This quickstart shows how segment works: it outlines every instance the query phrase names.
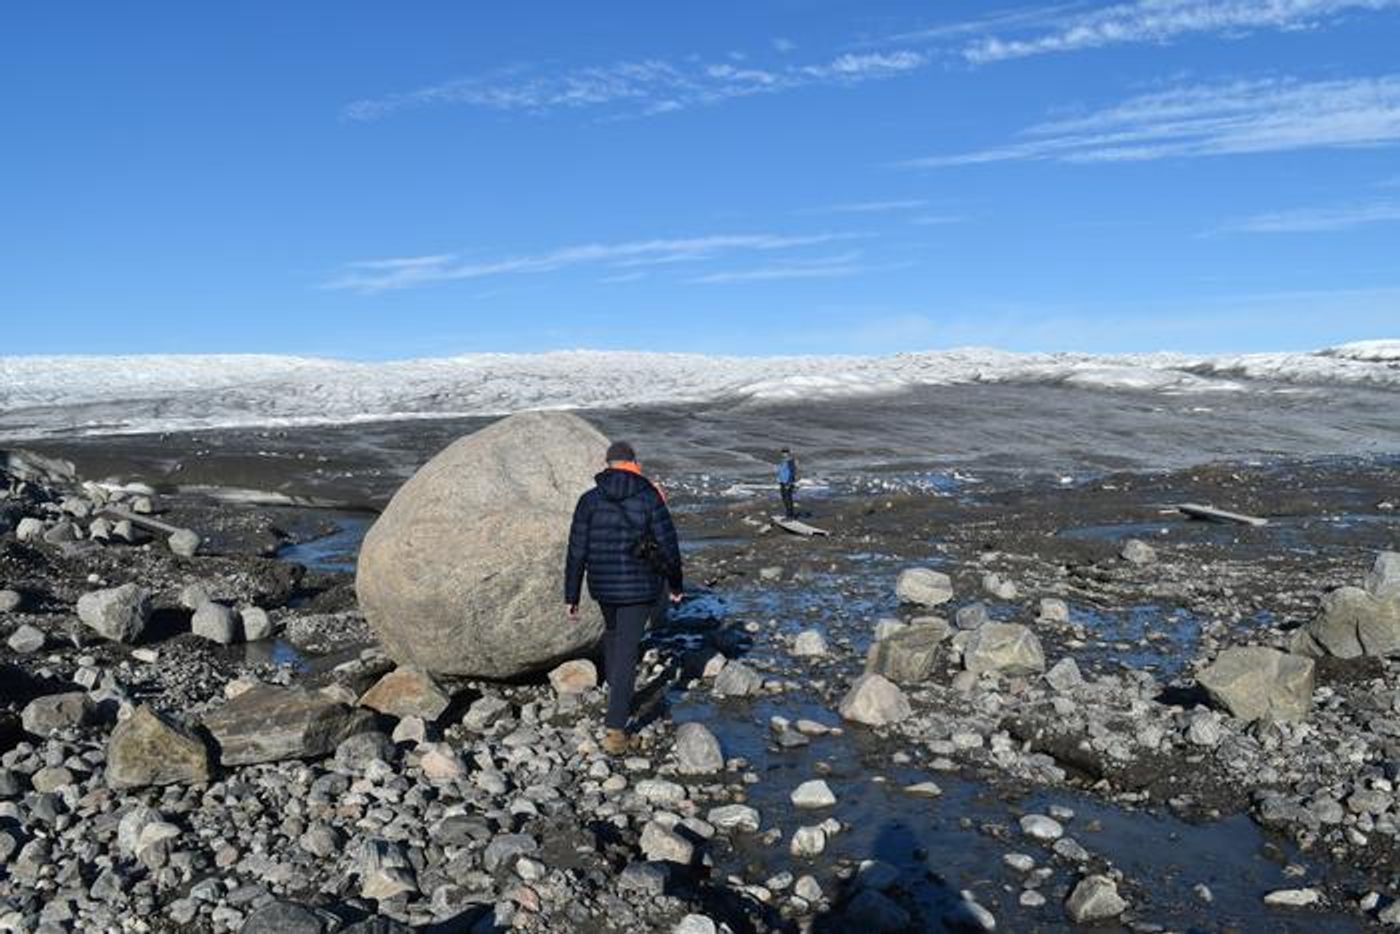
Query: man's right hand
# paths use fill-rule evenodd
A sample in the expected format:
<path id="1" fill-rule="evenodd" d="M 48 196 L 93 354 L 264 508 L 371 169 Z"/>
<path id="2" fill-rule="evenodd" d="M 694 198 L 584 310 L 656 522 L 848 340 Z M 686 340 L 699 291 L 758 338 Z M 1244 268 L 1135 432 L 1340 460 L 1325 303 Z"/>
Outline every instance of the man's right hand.
<path id="1" fill-rule="evenodd" d="M 579 604 L 568 604 L 566 607 L 566 614 L 569 621 L 576 622 L 580 619 Z"/>

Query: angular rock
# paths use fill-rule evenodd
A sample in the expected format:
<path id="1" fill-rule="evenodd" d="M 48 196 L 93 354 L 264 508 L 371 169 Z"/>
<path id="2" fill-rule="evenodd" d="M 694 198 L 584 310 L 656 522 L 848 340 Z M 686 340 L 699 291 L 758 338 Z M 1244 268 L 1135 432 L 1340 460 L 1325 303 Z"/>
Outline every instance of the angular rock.
<path id="1" fill-rule="evenodd" d="M 451 706 L 451 698 L 428 673 L 413 668 L 401 667 L 386 674 L 359 698 L 359 705 L 397 718 L 418 717 L 427 722 L 434 722 Z"/>
<path id="2" fill-rule="evenodd" d="M 991 671 L 1012 675 L 1036 674 L 1045 671 L 1045 657 L 1040 641 L 1032 631 L 1023 625 L 1010 623 L 989 623 L 972 632 L 964 646 L 963 661 L 966 670 L 978 674 Z"/>
<path id="3" fill-rule="evenodd" d="M 132 582 L 119 587 L 101 590 L 84 594 L 78 601 L 77 612 L 82 623 L 104 638 L 113 641 L 128 644 L 135 642 L 143 633 L 151 613 L 150 596 L 148 591 Z"/>
<path id="4" fill-rule="evenodd" d="M 741 697 L 758 693 L 762 689 L 763 677 L 740 661 L 729 661 L 722 669 L 716 679 L 712 689 L 714 694 L 723 697 Z"/>
<path id="5" fill-rule="evenodd" d="M 259 607 L 244 607 L 240 612 L 244 641 L 253 642 L 262 641 L 272 636 L 274 627 L 267 611 Z"/>
<path id="6" fill-rule="evenodd" d="M 688 866 L 695 858 L 695 847 L 693 843 L 673 830 L 663 826 L 655 821 L 650 821 L 643 829 L 639 844 L 643 854 L 649 860 L 675 863 Z"/>
<path id="7" fill-rule="evenodd" d="M 85 726 L 93 722 L 95 715 L 94 707 L 86 692 L 76 691 L 42 696 L 30 701 L 21 712 L 21 723 L 24 730 L 33 735 L 45 738 L 63 730 Z"/>
<path id="8" fill-rule="evenodd" d="M 397 757 L 397 749 L 387 735 L 375 730 L 366 730 L 347 737 L 337 744 L 334 755 L 335 764 L 338 768 L 351 772 L 362 772 L 369 768 L 373 762 L 393 763 Z"/>
<path id="9" fill-rule="evenodd" d="M 825 781 L 817 779 L 805 782 L 800 785 L 791 793 L 790 798 L 793 805 L 800 809 L 816 809 L 829 807 L 834 805 L 837 799 Z"/>
<path id="10" fill-rule="evenodd" d="M 1138 539 L 1130 539 L 1124 543 L 1119 555 L 1124 561 L 1137 566 L 1142 566 L 1150 564 L 1156 561 L 1156 553 L 1150 545 Z"/>
<path id="11" fill-rule="evenodd" d="M 547 668 L 585 652 L 602 634 L 602 619 L 592 601 L 584 600 L 580 620 L 570 621 L 560 609 L 559 582 L 573 510 L 580 495 L 591 488 L 609 441 L 579 416 L 561 412 L 533 412 L 511 416 L 454 443 L 424 466 L 399 490 L 366 536 L 359 555 L 356 584 L 360 607 L 394 660 L 437 674 L 506 678 Z"/>
<path id="12" fill-rule="evenodd" d="M 373 714 L 346 706 L 321 694 L 303 689 L 259 685 L 239 695 L 205 717 L 204 724 L 219 745 L 220 761 L 225 767 L 295 759 L 312 759 L 330 754 L 343 739 L 370 728 Z"/>
<path id="13" fill-rule="evenodd" d="M 872 643 L 867 656 L 866 671 L 878 674 L 898 684 L 916 684 L 925 680 L 932 671 L 938 656 L 938 646 L 949 636 L 949 628 L 946 622 L 939 619 L 937 623 L 928 622 L 910 626 L 882 640 Z"/>
<path id="14" fill-rule="evenodd" d="M 1090 875 L 1081 880 L 1072 891 L 1066 903 L 1066 912 L 1071 920 L 1077 924 L 1090 923 L 1119 916 L 1127 907 L 1127 903 L 1118 893 L 1116 885 L 1111 878 L 1101 875 Z"/>
<path id="15" fill-rule="evenodd" d="M 104 778 L 108 787 L 119 790 L 156 785 L 208 783 L 211 776 L 211 752 L 204 739 L 191 730 L 147 706 L 142 705 L 114 728 L 108 742 Z"/>
<path id="16" fill-rule="evenodd" d="M 750 832 L 757 832 L 761 825 L 761 817 L 757 810 L 747 805 L 733 804 L 720 806 L 713 809 L 707 814 L 707 821 L 714 826 L 724 830 L 740 830 Z"/>
<path id="17" fill-rule="evenodd" d="M 191 620 L 191 632 L 195 635 L 221 645 L 231 645 L 238 640 L 240 633 L 239 621 L 236 614 L 231 608 L 215 602 L 207 601 L 196 610 Z"/>
<path id="18" fill-rule="evenodd" d="M 24 600 L 22 594 L 12 589 L 0 589 L 0 613 L 8 613 L 17 611 L 23 604 Z"/>
<path id="19" fill-rule="evenodd" d="M 293 902 L 278 900 L 262 906 L 251 912 L 240 929 L 240 934 L 327 934 L 340 928 L 339 919 L 329 913 Z"/>
<path id="20" fill-rule="evenodd" d="M 844 719 L 872 726 L 882 726 L 902 721 L 912 715 L 912 709 L 900 688 L 881 675 L 874 673 L 867 673 L 856 679 L 839 706 L 839 713 Z"/>
<path id="21" fill-rule="evenodd" d="M 186 585 L 179 592 L 178 599 L 181 606 L 193 612 L 197 610 L 206 603 L 211 602 L 213 598 L 207 586 L 201 582 L 194 582 Z"/>
<path id="22" fill-rule="evenodd" d="M 721 771 L 724 767 L 725 761 L 719 742 L 712 732 L 703 724 L 698 722 L 688 722 L 681 725 L 676 731 L 675 750 L 679 771 L 683 774 L 706 774 Z"/>
<path id="23" fill-rule="evenodd" d="M 16 527 L 16 538 L 22 543 L 29 543 L 41 540 L 46 528 L 43 521 L 34 517 L 23 517 Z"/>
<path id="24" fill-rule="evenodd" d="M 900 602 L 925 607 L 933 607 L 941 605 L 952 599 L 953 593 L 951 578 L 946 574 L 926 568 L 911 568 L 901 571 L 896 582 L 896 594 Z"/>
<path id="25" fill-rule="evenodd" d="M 1070 612 L 1068 604 L 1064 600 L 1057 598 L 1043 598 L 1039 603 L 1038 620 L 1046 622 L 1064 623 L 1070 621 Z"/>
<path id="26" fill-rule="evenodd" d="M 794 641 L 791 652 L 796 657 L 817 657 L 826 656 L 828 649 L 826 640 L 820 631 L 813 629 L 808 629 L 798 634 Z"/>
<path id="27" fill-rule="evenodd" d="M 548 677 L 551 684 L 557 694 L 582 694 L 598 686 L 598 672 L 594 663 L 586 659 L 574 659 L 565 662 L 551 670 Z"/>
<path id="28" fill-rule="evenodd" d="M 956 612 L 954 619 L 956 627 L 960 630 L 969 631 L 979 628 L 990 621 L 990 616 L 987 607 L 982 602 L 976 602 L 959 608 Z"/>
<path id="29" fill-rule="evenodd" d="M 1400 652 L 1400 598 L 1381 598 L 1357 587 L 1343 587 L 1328 594 L 1323 598 L 1318 616 L 1295 634 L 1290 646 L 1294 653 L 1318 657 L 1325 655 L 1346 659 L 1368 656 L 1386 657 Z"/>
<path id="30" fill-rule="evenodd" d="M 1213 702 L 1237 718 L 1247 721 L 1266 719 L 1281 721 L 1301 721 L 1311 712 L 1315 682 L 1315 664 L 1312 659 L 1285 653 L 1266 647 L 1231 647 L 1221 652 L 1213 663 L 1198 675 L 1197 682 L 1207 693 Z"/>
<path id="31" fill-rule="evenodd" d="M 168 537 L 167 544 L 171 552 L 179 557 L 192 558 L 197 554 L 202 542 L 201 536 L 189 529 L 179 529 Z"/>
<path id="32" fill-rule="evenodd" d="M 1044 676 L 1046 682 L 1051 688 L 1060 693 L 1070 693 L 1084 684 L 1082 674 L 1074 658 L 1067 656 L 1058 661 L 1048 670 Z"/>
<path id="33" fill-rule="evenodd" d="M 1383 599 L 1400 599 L 1400 552 L 1381 552 L 1377 556 L 1372 568 L 1365 577 L 1363 587 L 1373 596 Z"/>
<path id="34" fill-rule="evenodd" d="M 1000 600 L 1007 601 L 1015 600 L 1019 592 L 1014 582 L 1003 577 L 999 574 L 991 572 L 984 575 L 982 579 L 982 587 L 990 595 Z"/>
<path id="35" fill-rule="evenodd" d="M 43 650 L 46 644 L 46 637 L 43 631 L 29 624 L 23 624 L 12 633 L 7 641 L 10 648 L 17 654 L 32 654 Z"/>
<path id="36" fill-rule="evenodd" d="M 795 831 L 790 842 L 790 852 L 794 857 L 803 858 L 810 858 L 821 855 L 825 850 L 827 841 L 825 830 L 819 826 L 802 826 Z"/>

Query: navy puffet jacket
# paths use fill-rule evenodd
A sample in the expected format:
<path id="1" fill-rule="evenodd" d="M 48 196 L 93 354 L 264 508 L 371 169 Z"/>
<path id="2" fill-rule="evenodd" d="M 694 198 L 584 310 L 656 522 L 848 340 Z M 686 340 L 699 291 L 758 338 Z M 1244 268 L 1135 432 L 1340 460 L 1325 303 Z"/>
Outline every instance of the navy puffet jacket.
<path id="1" fill-rule="evenodd" d="M 610 468 L 595 476 L 596 487 L 579 498 L 571 525 L 565 576 L 565 600 L 568 605 L 578 605 L 585 573 L 590 595 L 599 603 L 623 605 L 655 602 L 661 595 L 661 581 L 652 569 L 632 554 L 642 530 L 649 528 L 671 567 L 666 579 L 672 592 L 680 593 L 683 588 L 681 559 L 677 534 L 667 506 L 650 481 L 634 472 Z"/>

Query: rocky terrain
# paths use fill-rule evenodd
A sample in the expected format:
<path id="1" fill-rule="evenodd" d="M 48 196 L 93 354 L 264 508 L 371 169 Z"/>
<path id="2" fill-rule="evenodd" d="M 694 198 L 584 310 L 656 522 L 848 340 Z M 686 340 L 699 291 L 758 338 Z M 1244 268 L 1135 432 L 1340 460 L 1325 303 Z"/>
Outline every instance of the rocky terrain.
<path id="1" fill-rule="evenodd" d="M 1395 551 L 1400 469 L 1384 460 L 1208 467 L 1161 475 L 1111 474 L 1082 483 L 952 484 L 939 493 L 900 485 L 804 501 L 831 538 L 804 540 L 771 527 L 760 503 L 714 494 L 715 479 L 675 477 L 676 510 L 689 555 L 690 600 L 648 641 L 640 748 L 620 761 L 599 752 L 603 692 L 588 658 L 503 684 L 396 668 L 358 610 L 349 573 L 279 560 L 286 544 L 332 530 L 334 516 L 202 497 L 76 475 L 42 458 L 11 458 L 0 487 L 0 931 L 707 931 L 1139 930 L 1358 930 L 1400 923 L 1400 839 L 1400 560 Z M 1260 527 L 1189 522 L 1169 504 L 1205 500 L 1270 520 Z"/>

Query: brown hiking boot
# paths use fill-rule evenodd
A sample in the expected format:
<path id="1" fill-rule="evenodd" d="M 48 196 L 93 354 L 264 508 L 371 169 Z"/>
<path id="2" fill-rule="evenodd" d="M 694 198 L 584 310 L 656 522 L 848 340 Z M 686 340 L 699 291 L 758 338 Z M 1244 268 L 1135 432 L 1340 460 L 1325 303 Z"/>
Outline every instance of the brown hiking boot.
<path id="1" fill-rule="evenodd" d="M 608 729 L 601 743 L 602 751 L 611 756 L 619 756 L 625 754 L 631 746 L 631 739 L 626 731 L 618 729 Z"/>

